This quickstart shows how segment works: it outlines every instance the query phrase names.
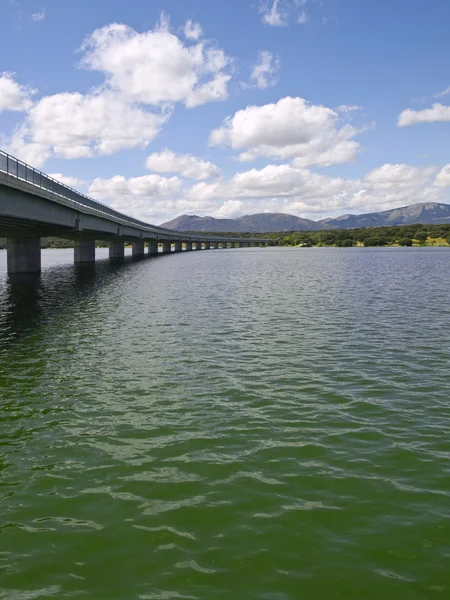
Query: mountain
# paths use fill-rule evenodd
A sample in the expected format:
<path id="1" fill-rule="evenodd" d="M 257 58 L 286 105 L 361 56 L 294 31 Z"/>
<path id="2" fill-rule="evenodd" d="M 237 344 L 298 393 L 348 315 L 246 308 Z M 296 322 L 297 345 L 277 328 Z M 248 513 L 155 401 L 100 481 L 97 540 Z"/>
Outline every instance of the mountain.
<path id="1" fill-rule="evenodd" d="M 161 225 L 163 227 L 179 231 L 218 232 L 245 232 L 254 233 L 308 230 L 317 230 L 322 229 L 322 226 L 312 220 L 300 218 L 295 216 L 282 213 L 259 213 L 261 214 L 248 215 L 235 219 L 216 219 L 212 217 L 201 217 L 194 215 L 182 215 Z"/>
<path id="2" fill-rule="evenodd" d="M 408 206 L 380 212 L 357 215 L 353 214 L 346 214 L 336 218 L 326 218 L 317 222 L 282 213 L 263 213 L 245 216 L 235 219 L 216 219 L 212 217 L 201 217 L 194 215 L 182 215 L 163 224 L 162 227 L 178 231 L 217 232 L 238 232 L 257 233 L 291 231 L 358 228 L 415 224 L 450 224 L 450 205 L 439 203 L 416 203 Z"/>
<path id="3" fill-rule="evenodd" d="M 419 203 L 408 206 L 375 213 L 371 213 L 359 215 L 348 214 L 335 218 L 329 218 L 316 222 L 326 229 L 335 229 L 358 228 L 398 225 L 421 224 L 443 224 L 450 223 L 450 205 L 439 203 Z"/>

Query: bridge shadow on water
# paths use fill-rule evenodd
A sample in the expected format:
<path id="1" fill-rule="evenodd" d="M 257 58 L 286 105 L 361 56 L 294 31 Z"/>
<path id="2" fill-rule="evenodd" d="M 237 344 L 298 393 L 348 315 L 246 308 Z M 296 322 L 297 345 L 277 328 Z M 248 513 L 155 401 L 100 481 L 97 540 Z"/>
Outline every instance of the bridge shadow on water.
<path id="1" fill-rule="evenodd" d="M 111 261 L 107 259 L 99 260 L 92 264 L 76 264 L 55 266 L 43 270 L 41 274 L 26 274 L 7 276 L 0 282 L 0 355 L 22 338 L 31 335 L 37 330 L 63 311 L 73 308 L 76 304 L 86 300 L 101 288 L 109 284 L 115 279 L 144 261 L 151 261 L 157 258 L 138 258 L 127 257 L 122 260 Z"/>

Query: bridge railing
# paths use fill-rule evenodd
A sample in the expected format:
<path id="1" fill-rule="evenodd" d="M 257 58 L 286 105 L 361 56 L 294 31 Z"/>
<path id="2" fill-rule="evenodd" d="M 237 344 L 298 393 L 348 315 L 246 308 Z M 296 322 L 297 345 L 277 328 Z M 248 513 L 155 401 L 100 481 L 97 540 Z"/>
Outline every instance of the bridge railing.
<path id="1" fill-rule="evenodd" d="M 119 211 L 113 209 L 108 205 L 87 196 L 31 166 L 5 152 L 0 150 L 0 171 L 31 184 L 83 205 L 115 217 L 119 217 L 129 223 L 157 232 L 165 233 L 170 231 L 141 221 Z"/>
<path id="2" fill-rule="evenodd" d="M 16 158 L 1 150 L 0 151 L 0 171 L 21 180 L 57 195 L 67 199 L 80 205 L 88 207 L 105 216 L 110 215 L 116 219 L 120 219 L 125 225 L 135 225 L 148 231 L 157 234 L 171 235 L 175 238 L 180 239 L 182 234 L 178 232 L 153 225 L 139 220 L 119 211 L 113 209 L 108 205 L 89 197 Z M 220 235 L 214 237 L 191 234 L 189 238 L 194 240 L 200 238 L 205 241 L 219 241 L 222 239 Z"/>

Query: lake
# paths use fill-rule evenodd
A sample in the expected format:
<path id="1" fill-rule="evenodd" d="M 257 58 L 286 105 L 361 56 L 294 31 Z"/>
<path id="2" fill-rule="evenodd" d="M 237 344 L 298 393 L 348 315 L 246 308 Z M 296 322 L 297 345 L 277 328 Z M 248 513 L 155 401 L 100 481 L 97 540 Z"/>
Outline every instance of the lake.
<path id="1" fill-rule="evenodd" d="M 100 259 L 95 266 L 73 266 L 73 250 L 44 250 L 42 277 L 6 278 L 6 252 L 0 250 L 0 599 L 11 600 L 82 598 L 97 600 L 179 599 L 268 600 L 409 600 L 450 598 L 450 248 L 313 249 L 252 248 L 194 252 L 116 264 Z"/>

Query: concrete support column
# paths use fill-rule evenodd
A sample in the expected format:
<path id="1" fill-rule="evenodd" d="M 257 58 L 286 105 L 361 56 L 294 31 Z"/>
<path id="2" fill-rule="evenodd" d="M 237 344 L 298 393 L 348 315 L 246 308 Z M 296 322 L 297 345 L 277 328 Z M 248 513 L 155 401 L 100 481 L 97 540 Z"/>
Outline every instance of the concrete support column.
<path id="1" fill-rule="evenodd" d="M 41 241 L 39 237 L 31 237 L 27 238 L 7 238 L 7 270 L 8 274 L 25 273 L 38 273 L 41 269 Z"/>
<path id="2" fill-rule="evenodd" d="M 137 257 L 145 256 L 144 255 L 144 242 L 143 240 L 139 240 L 137 241 L 133 241 L 132 244 L 132 256 L 136 258 Z"/>
<path id="3" fill-rule="evenodd" d="M 90 263 L 95 262 L 95 240 L 75 240 L 74 257 L 74 261 L 76 264 L 81 263 Z"/>
<path id="4" fill-rule="evenodd" d="M 189 242 L 185 242 L 185 247 L 186 251 L 192 251 L 192 243 L 190 240 Z"/>
<path id="5" fill-rule="evenodd" d="M 164 254 L 170 253 L 171 251 L 171 241 L 169 240 L 164 240 L 160 243 L 162 243 L 162 249 Z"/>
<path id="6" fill-rule="evenodd" d="M 176 240 L 174 243 L 174 251 L 177 252 L 181 252 L 182 250 L 182 241 Z"/>
<path id="7" fill-rule="evenodd" d="M 196 250 L 201 250 L 202 248 L 202 242 L 196 242 Z"/>
<path id="8" fill-rule="evenodd" d="M 124 249 L 124 242 L 120 241 L 112 241 L 110 242 L 109 243 L 109 258 L 112 259 L 123 259 L 125 254 Z"/>
<path id="9" fill-rule="evenodd" d="M 205 250 L 209 250 L 211 247 L 211 245 L 209 241 L 207 242 L 205 242 Z"/>
<path id="10" fill-rule="evenodd" d="M 158 241 L 156 240 L 149 240 L 148 243 L 148 255 L 150 256 L 154 256 L 158 254 Z"/>
<path id="11" fill-rule="evenodd" d="M 214 249 L 218 249 L 218 242 L 211 242 L 210 247 L 210 248 Z"/>

